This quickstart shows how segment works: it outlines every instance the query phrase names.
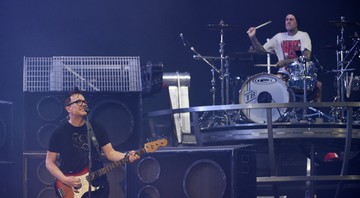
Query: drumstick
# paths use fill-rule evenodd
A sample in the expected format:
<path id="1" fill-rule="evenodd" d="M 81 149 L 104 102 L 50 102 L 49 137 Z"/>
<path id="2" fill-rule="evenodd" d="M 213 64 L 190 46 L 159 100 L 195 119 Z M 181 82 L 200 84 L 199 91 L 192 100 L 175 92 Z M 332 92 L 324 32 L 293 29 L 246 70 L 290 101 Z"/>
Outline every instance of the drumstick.
<path id="1" fill-rule="evenodd" d="M 256 29 L 260 28 L 266 25 L 267 25 L 273 21 L 270 21 L 266 22 L 254 28 Z M 246 32 L 249 33 L 249 31 Z"/>

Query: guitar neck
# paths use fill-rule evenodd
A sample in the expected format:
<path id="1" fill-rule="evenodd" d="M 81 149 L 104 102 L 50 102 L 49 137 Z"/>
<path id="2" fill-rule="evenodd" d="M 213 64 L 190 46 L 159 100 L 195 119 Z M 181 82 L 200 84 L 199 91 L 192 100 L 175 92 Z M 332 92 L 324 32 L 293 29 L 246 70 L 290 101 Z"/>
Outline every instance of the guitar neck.
<path id="1" fill-rule="evenodd" d="M 127 157 L 115 162 L 110 164 L 98 170 L 91 173 L 87 178 L 87 180 L 89 176 L 91 177 L 91 181 L 95 180 L 97 178 L 102 176 L 116 168 L 124 165 L 129 161 L 128 157 Z M 141 155 L 147 152 L 146 151 L 144 148 L 140 150 L 135 153 L 140 156 Z"/>

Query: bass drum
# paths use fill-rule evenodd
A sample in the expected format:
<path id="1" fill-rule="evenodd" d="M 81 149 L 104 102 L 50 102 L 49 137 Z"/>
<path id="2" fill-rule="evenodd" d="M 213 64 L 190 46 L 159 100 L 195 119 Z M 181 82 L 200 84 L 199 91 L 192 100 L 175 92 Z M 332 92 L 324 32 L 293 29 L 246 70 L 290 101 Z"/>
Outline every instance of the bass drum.
<path id="1" fill-rule="evenodd" d="M 244 84 L 239 92 L 239 103 L 242 104 L 272 103 L 289 103 L 294 97 L 289 93 L 292 93 L 284 81 L 277 76 L 272 74 L 262 73 L 253 76 L 248 79 Z M 251 121 L 258 123 L 267 123 L 266 109 L 241 109 L 244 116 Z M 272 108 L 272 122 L 277 121 L 281 117 L 287 112 L 287 108 Z"/>

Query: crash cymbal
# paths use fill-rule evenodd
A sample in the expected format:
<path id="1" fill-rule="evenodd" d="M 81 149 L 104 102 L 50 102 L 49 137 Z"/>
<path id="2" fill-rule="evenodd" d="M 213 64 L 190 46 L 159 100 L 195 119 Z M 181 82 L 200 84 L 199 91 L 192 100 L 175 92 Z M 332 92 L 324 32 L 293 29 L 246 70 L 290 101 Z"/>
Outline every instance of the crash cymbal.
<path id="1" fill-rule="evenodd" d="M 240 26 L 234 25 L 225 24 L 222 20 L 217 24 L 210 24 L 206 25 L 207 28 L 211 30 L 216 30 L 233 29 L 240 28 Z"/>
<path id="2" fill-rule="evenodd" d="M 268 65 L 269 64 L 254 64 L 254 66 L 267 67 Z M 271 64 L 268 66 L 273 67 L 277 66 L 274 64 Z"/>
<path id="3" fill-rule="evenodd" d="M 360 26 L 360 23 L 358 22 L 342 21 L 329 21 L 330 23 L 336 26 Z"/>

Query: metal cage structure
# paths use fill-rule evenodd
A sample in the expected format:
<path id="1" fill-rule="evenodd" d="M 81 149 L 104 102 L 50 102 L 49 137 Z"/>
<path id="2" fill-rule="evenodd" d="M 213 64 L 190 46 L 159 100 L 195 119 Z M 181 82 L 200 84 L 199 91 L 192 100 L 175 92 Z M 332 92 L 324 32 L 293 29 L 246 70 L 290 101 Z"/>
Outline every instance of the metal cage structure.
<path id="1" fill-rule="evenodd" d="M 63 91 L 68 91 L 73 90 L 75 86 L 84 91 L 124 92 L 142 92 L 140 58 L 137 56 L 54 56 L 52 57 L 24 57 L 23 78 L 23 91 L 26 92 Z"/>

